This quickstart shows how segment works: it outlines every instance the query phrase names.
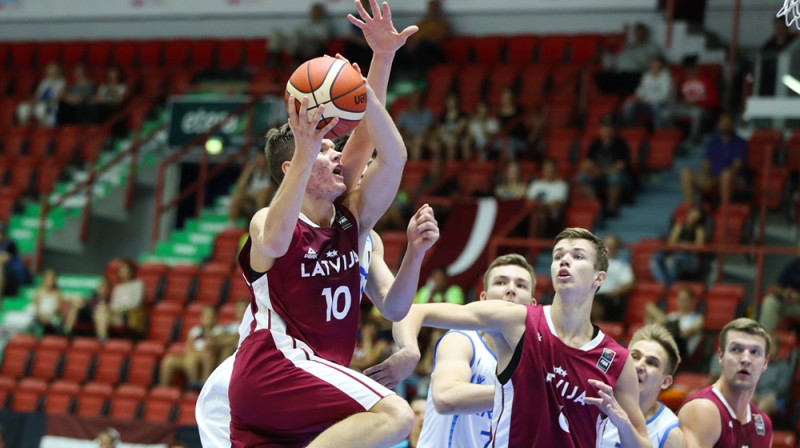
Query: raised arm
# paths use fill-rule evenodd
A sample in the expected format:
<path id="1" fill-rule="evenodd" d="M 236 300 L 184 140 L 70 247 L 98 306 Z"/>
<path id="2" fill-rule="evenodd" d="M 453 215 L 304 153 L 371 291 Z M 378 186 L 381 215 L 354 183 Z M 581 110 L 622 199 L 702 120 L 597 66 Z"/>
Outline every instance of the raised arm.
<path id="1" fill-rule="evenodd" d="M 304 97 L 301 102 L 300 112 L 296 111 L 294 97 L 290 96 L 287 102 L 289 117 L 289 125 L 293 134 L 295 148 L 291 161 L 283 164 L 285 175 L 269 207 L 259 210 L 251 220 L 249 232 L 252 240 L 251 263 L 254 270 L 264 272 L 271 268 L 275 259 L 285 254 L 288 249 L 300 211 L 313 164 L 320 151 L 323 137 L 338 121 L 337 117 L 320 130 L 316 129 L 324 110 L 324 105 L 319 106 L 312 120 L 307 120 L 308 98 Z"/>
<path id="2" fill-rule="evenodd" d="M 451 332 L 443 335 L 436 346 L 434 369 L 431 376 L 431 392 L 435 409 L 439 414 L 467 414 L 484 412 L 492 409 L 494 397 L 494 385 L 476 384 L 471 383 L 471 365 L 474 355 L 474 349 L 472 343 L 463 333 Z"/>
<path id="3" fill-rule="evenodd" d="M 366 289 L 366 293 L 383 316 L 390 320 L 395 322 L 404 318 L 413 302 L 419 281 L 419 273 L 425 253 L 438 240 L 439 234 L 438 225 L 433 214 L 433 210 L 428 204 L 424 204 L 411 219 L 407 229 L 408 245 L 396 278 L 392 274 L 383 258 L 383 244 L 379 237 L 373 231 L 373 255 Z"/>
<path id="4" fill-rule="evenodd" d="M 718 409 L 710 400 L 704 399 L 695 399 L 684 404 L 678 414 L 679 422 L 685 436 L 687 448 L 712 448 L 716 443 L 721 435 L 722 427 Z"/>
<path id="5" fill-rule="evenodd" d="M 387 90 L 391 69 L 396 51 L 404 45 L 410 35 L 417 31 L 417 26 L 411 26 L 398 33 L 393 24 L 391 11 L 387 3 L 383 2 L 380 9 L 376 0 L 371 0 L 371 9 L 374 13 L 373 17 L 364 9 L 360 1 L 356 0 L 355 5 L 360 19 L 349 13 L 347 17 L 352 24 L 362 30 L 367 43 L 373 52 L 373 56 L 367 77 L 367 82 L 372 88 L 378 101 L 385 103 Z M 374 145 L 366 128 L 366 123 L 362 122 L 354 131 L 347 143 L 342 155 L 343 173 L 348 189 L 355 189 L 364 167 L 371 156 Z"/>

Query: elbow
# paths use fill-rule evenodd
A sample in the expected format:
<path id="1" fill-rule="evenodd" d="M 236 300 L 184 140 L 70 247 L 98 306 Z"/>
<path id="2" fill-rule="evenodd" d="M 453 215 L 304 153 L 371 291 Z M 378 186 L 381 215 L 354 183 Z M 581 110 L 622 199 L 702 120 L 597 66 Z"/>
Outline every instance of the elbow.
<path id="1" fill-rule="evenodd" d="M 456 413 L 458 411 L 456 402 L 445 394 L 434 394 L 433 401 L 434 407 L 437 413 L 445 415 L 452 414 Z"/>
<path id="2" fill-rule="evenodd" d="M 384 308 L 382 313 L 385 318 L 393 322 L 398 322 L 404 319 L 408 314 L 411 306 L 406 307 L 390 306 Z"/>

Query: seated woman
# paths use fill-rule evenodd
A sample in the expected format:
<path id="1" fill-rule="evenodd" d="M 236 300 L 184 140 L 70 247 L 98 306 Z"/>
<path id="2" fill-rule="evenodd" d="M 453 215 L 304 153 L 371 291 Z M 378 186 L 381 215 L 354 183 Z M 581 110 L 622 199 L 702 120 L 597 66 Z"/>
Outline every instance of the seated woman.
<path id="1" fill-rule="evenodd" d="M 108 279 L 103 276 L 100 280 L 95 290 L 88 299 L 83 297 L 77 297 L 70 301 L 70 305 L 65 322 L 65 333 L 69 334 L 85 336 L 98 336 L 99 327 L 95 323 L 97 316 L 97 309 L 101 306 L 107 306 L 110 300 L 111 285 Z"/>
<path id="2" fill-rule="evenodd" d="M 34 333 L 57 334 L 61 332 L 62 323 L 61 308 L 64 299 L 61 291 L 57 285 L 57 272 L 53 269 L 45 269 L 43 276 L 42 284 L 34 293 L 34 302 L 35 316 L 32 325 Z"/>
<path id="3" fill-rule="evenodd" d="M 217 324 L 217 317 L 215 309 L 209 305 L 202 309 L 200 323 L 189 330 L 183 355 L 171 353 L 164 356 L 161 363 L 160 382 L 161 386 L 167 386 L 171 383 L 173 374 L 179 371 L 184 372 L 189 387 L 201 387 L 216 365 L 218 350 L 225 334 L 225 328 Z"/>
<path id="4" fill-rule="evenodd" d="M 692 291 L 686 286 L 679 288 L 677 292 L 677 310 L 666 314 L 653 303 L 648 303 L 645 308 L 646 324 L 657 323 L 667 327 L 675 338 L 680 354 L 685 360 L 690 361 L 695 354 L 702 340 L 702 330 L 704 322 L 704 315 L 694 310 L 694 297 Z"/>
<path id="5" fill-rule="evenodd" d="M 110 300 L 107 304 L 99 302 L 95 315 L 95 322 L 98 338 L 105 341 L 111 333 L 121 336 L 138 336 L 144 333 L 144 310 L 143 306 L 144 294 L 144 283 L 135 277 L 135 266 L 133 262 L 126 260 L 121 263 L 117 272 L 118 283 L 113 287 Z"/>
<path id="6" fill-rule="evenodd" d="M 660 251 L 653 254 L 650 260 L 650 268 L 654 278 L 668 287 L 677 281 L 682 273 L 697 270 L 700 265 L 700 254 L 695 252 L 682 252 L 678 251 L 672 252 Z M 691 244 L 701 247 L 706 243 L 706 225 L 704 211 L 700 206 L 693 206 L 687 213 L 683 220 L 675 223 L 672 228 L 668 240 L 669 244 Z"/>

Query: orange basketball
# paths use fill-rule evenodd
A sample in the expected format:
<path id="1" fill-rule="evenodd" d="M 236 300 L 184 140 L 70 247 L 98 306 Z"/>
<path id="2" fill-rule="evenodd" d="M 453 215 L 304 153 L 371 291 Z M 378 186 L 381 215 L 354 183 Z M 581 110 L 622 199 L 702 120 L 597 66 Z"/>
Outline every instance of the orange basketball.
<path id="1" fill-rule="evenodd" d="M 354 129 L 363 117 L 366 109 L 367 93 L 365 83 L 357 70 L 343 60 L 326 56 L 309 60 L 298 67 L 291 76 L 287 84 L 285 96 L 287 100 L 290 94 L 294 96 L 298 112 L 300 108 L 300 102 L 305 95 L 309 98 L 308 109 L 309 119 L 313 117 L 316 112 L 316 108 L 321 104 L 325 105 L 322 119 L 317 128 L 322 128 L 334 117 L 339 117 L 339 122 L 325 137 L 330 138 L 342 136 L 347 134 Z"/>

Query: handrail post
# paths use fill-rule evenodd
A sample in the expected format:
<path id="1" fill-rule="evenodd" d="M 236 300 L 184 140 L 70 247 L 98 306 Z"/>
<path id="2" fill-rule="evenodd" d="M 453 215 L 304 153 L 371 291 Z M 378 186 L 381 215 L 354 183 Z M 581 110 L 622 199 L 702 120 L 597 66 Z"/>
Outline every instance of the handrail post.
<path id="1" fill-rule="evenodd" d="M 738 50 L 738 41 L 741 6 L 741 0 L 734 0 L 732 26 L 728 58 L 728 70 L 726 78 L 726 93 L 725 104 L 730 106 L 732 99 L 732 92 L 733 78 L 735 70 L 736 58 L 736 53 Z"/>
<path id="2" fill-rule="evenodd" d="M 774 149 L 773 145 L 768 145 L 766 149 L 762 170 L 763 185 L 761 187 L 761 194 L 759 212 L 758 229 L 756 242 L 759 244 L 763 244 L 765 232 L 765 225 L 767 201 L 770 193 L 765 186 L 769 181 L 770 177 L 769 178 L 773 157 L 773 153 Z"/>
<path id="3" fill-rule="evenodd" d="M 727 224 L 728 220 L 730 196 L 730 188 L 731 176 L 723 174 L 721 177 L 722 187 L 722 201 L 720 206 L 721 214 L 720 218 L 722 222 L 719 238 L 715 238 L 723 244 L 728 244 L 726 239 L 728 231 Z M 717 251 L 717 280 L 722 277 L 725 255 L 722 251 Z"/>
<path id="4" fill-rule="evenodd" d="M 666 29 L 665 30 L 665 48 L 670 51 L 672 44 L 673 25 L 674 15 L 675 0 L 667 0 L 665 11 L 666 15 L 665 20 Z"/>
<path id="5" fill-rule="evenodd" d="M 45 240 L 45 235 L 47 226 L 46 223 L 49 210 L 49 192 L 41 196 L 40 201 L 40 209 L 37 235 L 35 249 L 35 256 L 34 269 L 37 273 L 42 269 L 43 259 L 43 255 Z"/>
<path id="6" fill-rule="evenodd" d="M 201 159 L 198 178 L 198 190 L 196 194 L 196 216 L 200 218 L 205 202 L 205 197 L 207 177 L 209 155 L 204 145 L 199 148 L 201 148 Z"/>
<path id="7" fill-rule="evenodd" d="M 95 181 L 96 173 L 94 163 L 90 163 L 88 177 L 86 187 L 86 203 L 83 208 L 82 212 L 81 225 L 79 239 L 80 243 L 85 243 L 88 237 L 89 221 L 91 214 L 91 205 Z"/>
<path id="8" fill-rule="evenodd" d="M 140 130 L 136 130 L 131 149 L 131 159 L 129 167 L 129 174 L 127 182 L 125 204 L 125 210 L 130 210 L 133 204 L 134 191 L 136 183 L 136 179 L 138 168 L 138 162 L 141 139 Z"/>
<path id="9" fill-rule="evenodd" d="M 763 270 L 765 253 L 763 246 L 756 247 L 756 275 L 754 281 L 753 298 L 752 302 L 753 306 L 753 313 L 754 317 L 758 318 L 760 313 L 760 301 L 762 293 Z"/>

